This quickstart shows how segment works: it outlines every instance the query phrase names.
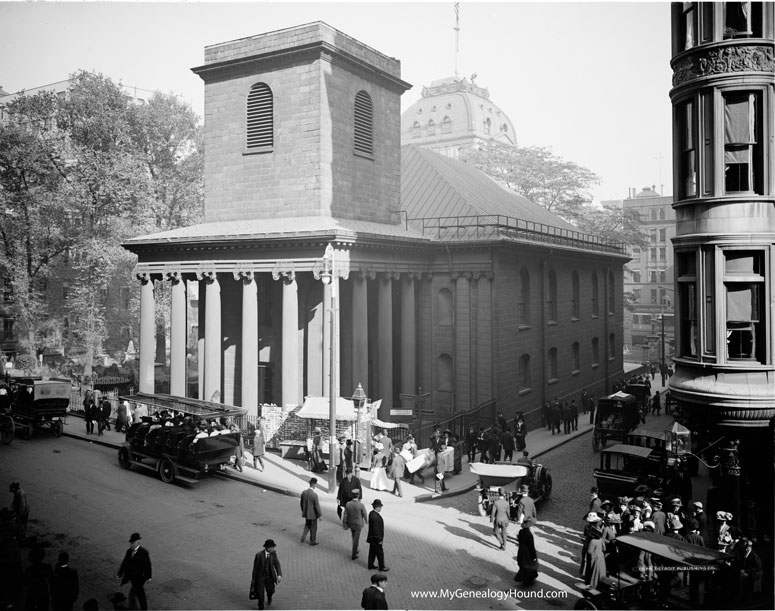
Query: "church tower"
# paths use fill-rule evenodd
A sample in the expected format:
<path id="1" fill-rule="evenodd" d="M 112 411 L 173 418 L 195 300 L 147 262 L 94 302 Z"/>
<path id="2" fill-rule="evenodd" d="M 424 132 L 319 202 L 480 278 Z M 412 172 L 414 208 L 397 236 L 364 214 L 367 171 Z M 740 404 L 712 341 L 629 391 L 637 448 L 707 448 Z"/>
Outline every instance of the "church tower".
<path id="1" fill-rule="evenodd" d="M 321 22 L 313 23 L 210 46 L 205 49 L 205 64 L 193 69 L 205 82 L 205 186 L 206 222 L 261 219 L 265 218 L 330 217 L 392 224 L 399 223 L 400 157 L 400 95 L 411 86 L 400 79 L 400 61 L 384 55 Z"/>

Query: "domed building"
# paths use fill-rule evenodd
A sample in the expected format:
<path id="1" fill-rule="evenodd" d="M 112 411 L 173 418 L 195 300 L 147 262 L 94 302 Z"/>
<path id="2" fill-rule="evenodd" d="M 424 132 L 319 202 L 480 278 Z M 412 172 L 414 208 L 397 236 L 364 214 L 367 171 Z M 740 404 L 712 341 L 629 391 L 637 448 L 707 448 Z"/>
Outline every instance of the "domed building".
<path id="1" fill-rule="evenodd" d="M 469 82 L 466 78 L 452 77 L 434 81 L 427 87 L 423 87 L 420 100 L 411 105 L 402 115 L 401 128 L 401 143 L 418 145 L 456 159 L 461 148 L 494 140 L 517 146 L 516 132 L 512 122 L 503 110 L 491 101 L 489 91 L 475 83 L 475 73 Z"/>

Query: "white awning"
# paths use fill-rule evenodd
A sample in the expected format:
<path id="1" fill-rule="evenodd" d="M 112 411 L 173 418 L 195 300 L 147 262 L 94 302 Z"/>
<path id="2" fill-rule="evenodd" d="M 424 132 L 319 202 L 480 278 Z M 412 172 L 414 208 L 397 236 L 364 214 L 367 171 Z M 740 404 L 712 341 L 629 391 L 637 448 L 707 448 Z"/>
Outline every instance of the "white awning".
<path id="1" fill-rule="evenodd" d="M 328 420 L 330 413 L 330 405 L 328 397 L 319 397 L 307 396 L 301 408 L 296 414 L 299 418 L 317 419 Z M 352 400 L 341 397 L 337 397 L 336 402 L 336 419 L 342 421 L 355 421 L 357 417 Z"/>

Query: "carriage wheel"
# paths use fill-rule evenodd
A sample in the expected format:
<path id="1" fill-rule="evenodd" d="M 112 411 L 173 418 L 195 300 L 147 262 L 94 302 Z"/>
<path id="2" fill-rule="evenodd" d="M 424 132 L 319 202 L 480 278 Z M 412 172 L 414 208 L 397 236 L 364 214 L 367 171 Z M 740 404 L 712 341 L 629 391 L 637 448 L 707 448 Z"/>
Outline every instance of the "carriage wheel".
<path id="1" fill-rule="evenodd" d="M 51 426 L 54 437 L 60 437 L 63 432 L 63 424 L 61 420 L 52 421 Z"/>
<path id="2" fill-rule="evenodd" d="M 596 452 L 600 450 L 600 439 L 598 434 L 593 434 L 592 442 L 593 450 Z"/>
<path id="3" fill-rule="evenodd" d="M 158 469 L 159 476 L 161 480 L 165 483 L 171 483 L 175 480 L 176 471 L 174 463 L 167 457 L 163 457 L 160 461 Z"/>
<path id="4" fill-rule="evenodd" d="M 121 447 L 118 452 L 118 462 L 121 468 L 126 469 L 130 469 L 131 465 L 131 459 L 129 451 L 126 447 Z"/>
<path id="5" fill-rule="evenodd" d="M 9 417 L 7 424 L 3 426 L 0 435 L 4 444 L 7 445 L 11 443 L 13 439 L 14 435 L 14 423 L 13 419 Z"/>

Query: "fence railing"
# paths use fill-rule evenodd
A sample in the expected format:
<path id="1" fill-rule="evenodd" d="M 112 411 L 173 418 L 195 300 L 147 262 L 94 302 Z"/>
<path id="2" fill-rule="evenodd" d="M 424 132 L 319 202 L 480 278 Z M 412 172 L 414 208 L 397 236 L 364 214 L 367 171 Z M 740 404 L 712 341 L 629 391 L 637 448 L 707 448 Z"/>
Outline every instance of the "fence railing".
<path id="1" fill-rule="evenodd" d="M 610 243 L 597 236 L 544 224 L 501 215 L 477 215 L 473 216 L 418 218 L 405 220 L 407 229 L 412 228 L 440 240 L 474 240 L 503 238 L 561 245 L 619 254 L 626 254 L 626 245 L 622 243 Z"/>

